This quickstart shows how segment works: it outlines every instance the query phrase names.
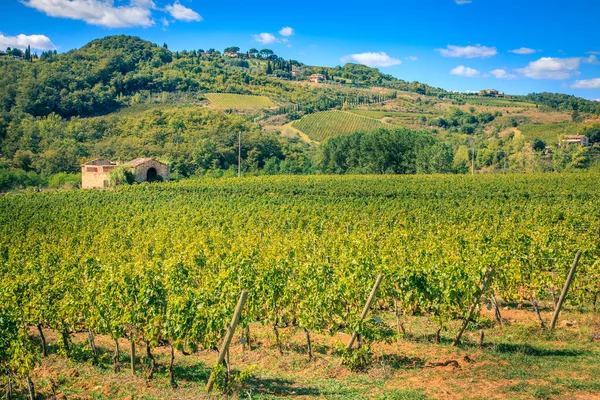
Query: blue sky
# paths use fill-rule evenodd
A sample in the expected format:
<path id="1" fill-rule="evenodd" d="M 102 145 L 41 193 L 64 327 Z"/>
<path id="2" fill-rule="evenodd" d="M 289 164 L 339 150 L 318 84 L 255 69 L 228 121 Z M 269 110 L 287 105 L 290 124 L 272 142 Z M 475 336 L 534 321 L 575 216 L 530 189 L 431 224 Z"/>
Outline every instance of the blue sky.
<path id="1" fill-rule="evenodd" d="M 450 90 L 466 91 L 493 88 L 513 94 L 547 91 L 567 93 L 591 99 L 600 99 L 600 2 L 593 0 L 453 0 L 348 1 L 310 2 L 265 0 L 259 3 L 235 0 L 222 1 L 176 0 L 0 0 L 0 47 L 17 47 L 29 44 L 40 49 L 54 48 L 64 51 L 79 47 L 96 38 L 117 34 L 136 35 L 159 44 L 166 42 L 171 50 L 222 48 L 235 45 L 243 48 L 271 48 L 279 55 L 309 64 L 333 66 L 350 61 L 377 67 L 384 72 L 409 81 L 415 80 Z"/>

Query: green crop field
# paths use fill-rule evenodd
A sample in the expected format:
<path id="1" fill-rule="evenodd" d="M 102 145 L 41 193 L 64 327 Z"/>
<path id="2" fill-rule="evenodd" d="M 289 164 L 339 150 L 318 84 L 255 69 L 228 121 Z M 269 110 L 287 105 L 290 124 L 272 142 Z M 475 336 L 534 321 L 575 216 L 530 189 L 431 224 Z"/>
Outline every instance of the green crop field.
<path id="1" fill-rule="evenodd" d="M 355 114 L 350 112 L 336 111 L 326 111 L 307 115 L 292 124 L 293 127 L 303 132 L 312 140 L 320 142 L 332 137 L 348 134 L 360 131 L 366 132 L 392 126 L 375 119 Z"/>
<path id="2" fill-rule="evenodd" d="M 600 335 L 600 316 L 594 311 L 600 291 L 600 247 L 598 239 L 600 190 L 598 173 L 535 175 L 287 176 L 228 179 L 199 179 L 118 187 L 114 189 L 16 193 L 0 197 L 0 362 L 3 386 L 10 378 L 17 398 L 25 398 L 25 382 L 34 382 L 41 398 L 99 398 L 195 399 L 207 397 L 204 387 L 212 370 L 216 377 L 216 388 L 239 398 L 266 399 L 284 397 L 363 399 L 430 398 L 484 398 L 492 386 L 498 398 L 595 398 L 600 392 L 600 352 L 594 335 Z M 212 367 L 242 290 L 248 294 L 225 366 Z M 582 252 L 557 329 L 548 329 L 556 293 L 560 293 L 576 252 Z M 383 275 L 367 320 L 359 317 L 379 274 Z M 352 332 L 360 333 L 359 348 L 345 350 Z M 535 309 L 539 303 L 546 328 L 540 327 Z"/>
<path id="3" fill-rule="evenodd" d="M 432 116 L 432 114 L 418 113 L 397 112 L 389 111 L 362 110 L 351 110 L 352 113 L 363 116 L 376 119 L 380 119 L 388 117 L 391 118 L 413 118 L 425 116 Z"/>
<path id="4" fill-rule="evenodd" d="M 211 105 L 217 108 L 236 109 L 253 109 L 268 108 L 275 105 L 272 100 L 267 97 L 263 96 L 233 94 L 213 93 L 209 93 L 204 95 L 211 103 Z"/>
<path id="5" fill-rule="evenodd" d="M 471 104 L 486 106 L 511 107 L 534 107 L 537 106 L 533 103 L 526 102 L 514 100 L 497 98 L 475 97 L 467 97 L 463 99 L 464 101 Z"/>
<path id="6" fill-rule="evenodd" d="M 528 124 L 519 126 L 518 128 L 526 139 L 530 140 L 537 139 L 543 139 L 547 144 L 557 143 L 560 136 L 569 135 L 574 135 L 578 134 L 581 127 L 580 125 L 573 123 L 555 123 L 553 124 Z"/>

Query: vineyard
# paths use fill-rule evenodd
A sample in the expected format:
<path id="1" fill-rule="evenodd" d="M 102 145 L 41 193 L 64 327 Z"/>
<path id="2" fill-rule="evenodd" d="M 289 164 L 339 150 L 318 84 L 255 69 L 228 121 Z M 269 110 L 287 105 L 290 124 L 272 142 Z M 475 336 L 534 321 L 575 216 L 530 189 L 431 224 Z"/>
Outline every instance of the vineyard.
<path id="1" fill-rule="evenodd" d="M 519 127 L 524 137 L 530 140 L 537 139 L 541 139 L 548 143 L 557 143 L 560 137 L 570 135 L 575 135 L 579 133 L 580 126 L 568 123 L 555 123 L 553 124 L 527 124 Z"/>
<path id="2" fill-rule="evenodd" d="M 564 298 L 564 313 L 586 313 L 593 322 L 600 290 L 600 193 L 597 174 L 466 176 L 319 176 L 197 180 L 121 187 L 114 190 L 25 193 L 0 197 L 0 369 L 5 390 L 24 395 L 27 383 L 50 396 L 69 378 L 39 373 L 39 365 L 69 359 L 68 368 L 93 375 L 125 377 L 126 367 L 143 376 L 147 385 L 165 378 L 171 392 L 154 393 L 155 397 L 197 398 L 205 394 L 203 387 L 212 368 L 218 386 L 225 392 L 253 371 L 233 372 L 237 362 L 258 364 L 263 344 L 273 343 L 272 363 L 286 354 L 302 353 L 303 367 L 340 377 L 339 367 L 353 372 L 347 383 L 335 388 L 307 389 L 297 380 L 293 389 L 269 389 L 267 377 L 247 379 L 245 389 L 274 397 L 297 394 L 344 398 L 368 398 L 379 392 L 383 398 L 427 398 L 421 390 L 402 397 L 385 397 L 385 379 L 360 377 L 374 365 L 373 354 L 380 344 L 415 343 L 422 352 L 417 360 L 392 353 L 378 360 L 402 371 L 431 371 L 456 366 L 459 362 L 421 361 L 426 351 L 456 357 L 458 351 L 479 351 L 480 357 L 496 357 L 488 365 L 508 365 L 521 374 L 501 387 L 514 395 L 566 394 L 600 394 L 598 349 L 580 334 L 552 333 L 548 309 L 559 309 Z M 578 371 L 579 382 L 563 375 L 549 390 L 538 367 L 532 368 L 533 358 L 542 350 L 516 340 L 547 340 L 550 348 L 570 339 L 579 350 L 564 355 Z M 225 367 L 211 368 L 242 290 L 249 291 L 234 340 L 246 353 L 233 352 Z M 525 312 L 539 328 L 513 326 L 501 313 Z M 577 251 L 582 252 L 567 296 L 560 295 Z M 556 349 L 544 358 L 556 369 L 561 353 Z M 484 348 L 484 332 L 492 332 L 494 347 Z M 511 351 L 523 366 L 518 369 L 502 351 Z M 358 334 L 355 348 L 345 348 L 351 333 Z M 366 387 L 374 392 L 344 392 L 343 388 Z M 429 390 L 426 394 L 435 398 L 461 398 L 449 396 Z M 188 361 L 202 356 L 207 368 Z M 376 291 L 372 288 L 380 273 L 384 277 Z M 292 347 L 294 328 L 302 334 Z M 330 120 L 349 114 L 330 112 Z M 331 357 L 336 368 L 323 366 Z M 115 398 L 114 392 L 93 398 Z M 364 307 L 371 292 L 375 302 Z M 499 338 L 500 328 L 512 331 Z M 417 330 L 430 340 L 414 337 Z M 339 347 L 328 338 L 344 341 Z M 318 379 L 309 384 L 326 385 Z"/>
<path id="3" fill-rule="evenodd" d="M 348 112 L 338 111 L 326 111 L 307 115 L 292 124 L 293 127 L 303 132 L 312 140 L 320 142 L 332 137 L 348 134 L 359 131 L 366 132 L 373 131 L 382 128 L 390 127 L 391 126 L 375 119 Z"/>
<path id="4" fill-rule="evenodd" d="M 220 93 L 209 93 L 204 95 L 210 102 L 212 106 L 224 109 L 253 109 L 268 108 L 276 105 L 268 97 L 262 96 Z"/>
<path id="5" fill-rule="evenodd" d="M 485 106 L 511 107 L 523 107 L 527 108 L 536 107 L 535 103 L 521 101 L 508 99 L 498 98 L 488 98 L 480 96 L 476 96 L 472 97 L 464 97 L 460 99 L 470 104 Z"/>

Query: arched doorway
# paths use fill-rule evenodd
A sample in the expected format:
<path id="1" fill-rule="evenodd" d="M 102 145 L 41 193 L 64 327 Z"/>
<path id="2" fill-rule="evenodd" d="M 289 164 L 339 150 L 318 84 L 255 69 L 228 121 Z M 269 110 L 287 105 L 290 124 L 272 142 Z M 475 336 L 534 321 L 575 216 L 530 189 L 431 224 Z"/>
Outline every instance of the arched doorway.
<path id="1" fill-rule="evenodd" d="M 147 170 L 147 178 L 146 180 L 150 182 L 155 181 L 157 178 L 157 171 L 156 169 L 152 167 Z"/>

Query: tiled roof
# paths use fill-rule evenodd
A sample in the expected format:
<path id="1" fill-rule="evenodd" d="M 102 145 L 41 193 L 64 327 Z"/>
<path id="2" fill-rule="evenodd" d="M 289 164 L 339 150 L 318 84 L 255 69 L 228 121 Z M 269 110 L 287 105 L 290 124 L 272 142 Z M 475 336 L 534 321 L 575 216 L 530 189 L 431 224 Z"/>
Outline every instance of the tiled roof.
<path id="1" fill-rule="evenodd" d="M 115 165 L 117 164 L 109 160 L 102 158 L 98 158 L 83 164 L 85 166 L 89 165 L 96 166 L 100 166 Z"/>

